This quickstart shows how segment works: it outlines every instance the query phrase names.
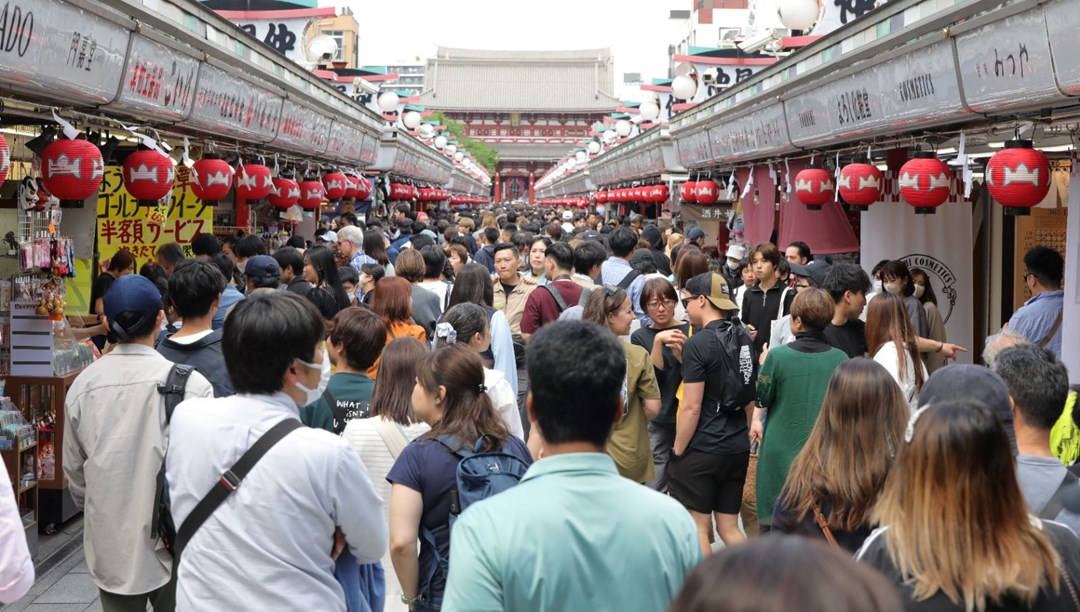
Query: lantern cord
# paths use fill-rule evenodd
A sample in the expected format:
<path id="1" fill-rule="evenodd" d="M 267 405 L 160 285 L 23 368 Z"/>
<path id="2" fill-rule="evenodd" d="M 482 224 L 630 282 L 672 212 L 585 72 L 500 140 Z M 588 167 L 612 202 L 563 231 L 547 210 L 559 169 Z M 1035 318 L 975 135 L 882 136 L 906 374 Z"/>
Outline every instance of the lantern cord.
<path id="1" fill-rule="evenodd" d="M 78 130 L 70 123 L 62 118 L 57 114 L 56 109 L 52 109 L 52 114 L 53 120 L 61 126 L 65 137 L 68 139 L 75 139 L 78 135 Z"/>

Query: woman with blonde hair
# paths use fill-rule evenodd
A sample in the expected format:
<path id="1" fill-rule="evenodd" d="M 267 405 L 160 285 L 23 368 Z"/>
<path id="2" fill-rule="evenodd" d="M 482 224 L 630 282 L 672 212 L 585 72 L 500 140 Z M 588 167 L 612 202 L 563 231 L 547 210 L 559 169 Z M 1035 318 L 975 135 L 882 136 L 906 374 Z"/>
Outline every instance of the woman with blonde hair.
<path id="1" fill-rule="evenodd" d="M 912 411 L 918 408 L 918 396 L 928 375 L 917 347 L 915 333 L 910 322 L 903 300 L 898 296 L 887 292 L 878 295 L 871 300 L 867 310 L 866 337 L 868 349 L 872 359 L 885 367 L 899 386 Z"/>
<path id="2" fill-rule="evenodd" d="M 1080 539 L 1065 525 L 1031 516 L 1016 478 L 1016 467 L 1003 424 L 985 404 L 972 400 L 956 400 L 926 405 L 912 416 L 896 461 L 871 517 L 883 526 L 872 533 L 855 558 L 879 570 L 898 587 L 907 611 L 963 611 L 967 612 L 1074 611 L 1080 608 L 1075 576 L 1080 576 Z"/>
<path id="3" fill-rule="evenodd" d="M 772 531 L 827 540 L 852 553 L 858 549 L 872 530 L 871 514 L 901 443 L 909 414 L 908 406 L 889 374 L 881 365 L 863 357 L 841 362 L 831 377 L 815 424 L 805 444 L 792 463 L 783 489 L 778 497 L 772 519 Z"/>
<path id="4" fill-rule="evenodd" d="M 664 253 L 670 258 L 673 250 L 685 242 L 685 236 L 682 234 L 673 232 L 668 236 L 666 246 Z"/>

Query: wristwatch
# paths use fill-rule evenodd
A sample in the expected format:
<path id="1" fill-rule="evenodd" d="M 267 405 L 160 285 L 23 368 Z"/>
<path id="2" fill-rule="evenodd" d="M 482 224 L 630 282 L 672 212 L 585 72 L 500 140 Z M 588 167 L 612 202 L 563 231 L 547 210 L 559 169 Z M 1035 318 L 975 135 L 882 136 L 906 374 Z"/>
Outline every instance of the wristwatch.
<path id="1" fill-rule="evenodd" d="M 409 598 L 403 593 L 399 596 L 402 603 L 408 606 L 414 606 L 418 604 L 421 600 L 420 594 L 413 598 Z"/>

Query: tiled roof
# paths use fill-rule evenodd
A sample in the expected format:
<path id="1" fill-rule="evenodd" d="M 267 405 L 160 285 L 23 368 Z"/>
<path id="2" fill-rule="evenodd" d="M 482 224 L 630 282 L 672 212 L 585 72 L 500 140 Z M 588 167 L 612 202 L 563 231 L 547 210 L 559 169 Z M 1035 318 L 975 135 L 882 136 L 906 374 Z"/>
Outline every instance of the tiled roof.
<path id="1" fill-rule="evenodd" d="M 609 49 L 593 49 L 573 51 L 502 51 L 470 50 L 439 47 L 436 58 L 428 59 L 423 104 L 437 110 L 516 111 L 537 111 L 566 112 L 579 111 L 602 112 L 613 110 L 620 102 L 611 94 L 614 90 L 614 70 Z"/>

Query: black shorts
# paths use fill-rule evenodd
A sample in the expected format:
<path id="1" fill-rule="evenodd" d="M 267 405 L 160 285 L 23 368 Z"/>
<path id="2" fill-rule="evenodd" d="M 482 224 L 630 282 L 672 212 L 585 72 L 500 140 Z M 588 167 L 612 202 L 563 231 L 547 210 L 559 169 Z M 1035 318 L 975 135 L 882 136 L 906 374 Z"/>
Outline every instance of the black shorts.
<path id="1" fill-rule="evenodd" d="M 743 491 L 749 464 L 749 452 L 730 455 L 719 455 L 688 449 L 679 457 L 672 456 L 669 466 L 669 493 L 689 510 L 704 514 L 715 512 L 723 514 L 738 514 L 742 503 Z"/>

